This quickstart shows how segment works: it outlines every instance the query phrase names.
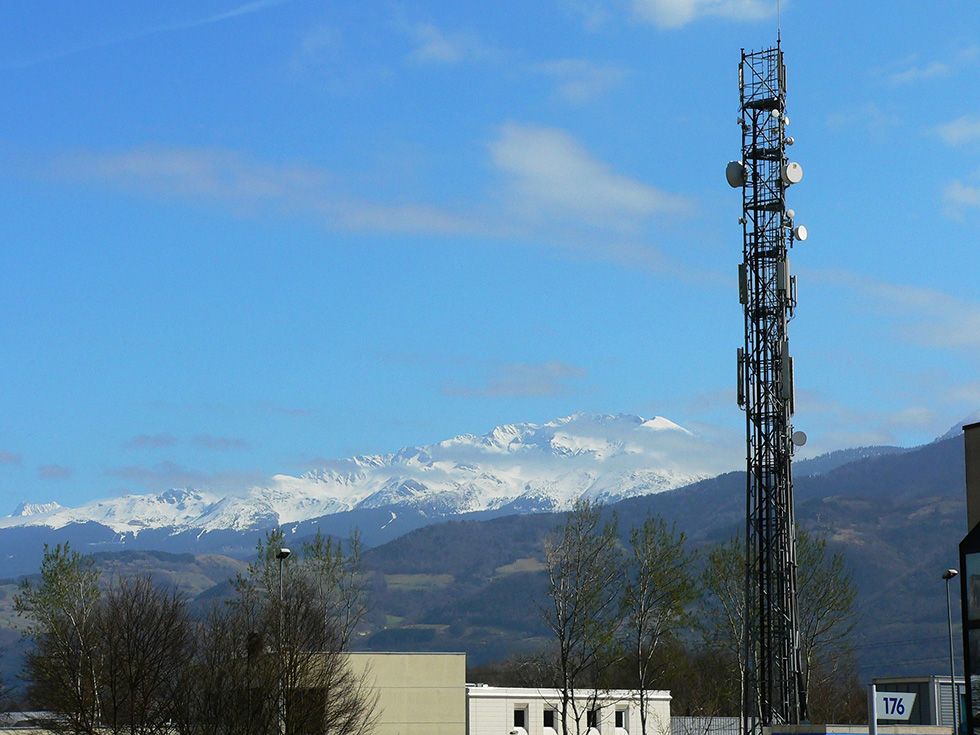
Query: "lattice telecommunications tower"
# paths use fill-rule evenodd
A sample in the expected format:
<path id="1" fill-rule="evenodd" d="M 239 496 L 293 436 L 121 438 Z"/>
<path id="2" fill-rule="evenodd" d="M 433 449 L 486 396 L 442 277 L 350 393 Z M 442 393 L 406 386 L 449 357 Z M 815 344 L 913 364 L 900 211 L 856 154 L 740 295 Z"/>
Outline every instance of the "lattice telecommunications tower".
<path id="1" fill-rule="evenodd" d="M 761 732 L 762 726 L 798 723 L 806 719 L 798 624 L 796 552 L 791 463 L 794 447 L 805 442 L 805 435 L 791 427 L 794 408 L 793 361 L 789 350 L 788 325 L 796 305 L 796 278 L 790 274 L 788 251 L 795 241 L 806 240 L 806 228 L 794 222 L 795 213 L 786 206 L 786 190 L 803 179 L 802 167 L 787 158 L 786 149 L 795 142 L 787 134 L 786 73 L 779 41 L 774 48 L 742 54 L 739 71 L 742 159 L 729 163 L 725 174 L 730 185 L 743 191 L 743 261 L 739 266 L 739 299 L 744 308 L 745 346 L 738 350 L 738 404 L 745 410 L 747 454 L 745 668 L 743 693 L 744 733 Z"/>

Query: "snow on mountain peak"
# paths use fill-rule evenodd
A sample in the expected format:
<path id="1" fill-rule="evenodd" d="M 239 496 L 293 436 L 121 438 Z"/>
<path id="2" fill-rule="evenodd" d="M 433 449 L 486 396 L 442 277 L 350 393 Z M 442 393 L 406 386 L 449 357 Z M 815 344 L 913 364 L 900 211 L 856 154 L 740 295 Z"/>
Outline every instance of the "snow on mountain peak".
<path id="1" fill-rule="evenodd" d="M 689 435 L 693 435 L 690 431 L 668 419 L 660 416 L 657 416 L 642 422 L 640 426 L 656 431 L 680 431 Z"/>
<path id="2" fill-rule="evenodd" d="M 630 414 L 600 415 L 576 413 L 541 424 L 519 423 L 497 425 L 484 435 L 463 434 L 431 445 L 408 447 L 394 453 L 325 461 L 318 468 L 299 476 L 279 474 L 260 485 L 222 496 L 191 488 L 172 488 L 156 494 L 132 495 L 92 502 L 74 509 L 54 505 L 34 506 L 15 516 L 0 519 L 0 526 L 43 524 L 55 527 L 92 520 L 120 531 L 138 531 L 141 527 L 209 530 L 254 528 L 300 521 L 360 508 L 413 507 L 431 516 L 500 509 L 521 512 L 564 509 L 583 496 L 605 502 L 672 489 L 729 469 L 729 459 L 686 429 L 664 417 L 644 418 Z"/>
<path id="3" fill-rule="evenodd" d="M 54 501 L 45 503 L 31 503 L 23 502 L 18 505 L 10 516 L 11 518 L 36 516 L 53 512 L 62 508 L 60 504 Z"/>

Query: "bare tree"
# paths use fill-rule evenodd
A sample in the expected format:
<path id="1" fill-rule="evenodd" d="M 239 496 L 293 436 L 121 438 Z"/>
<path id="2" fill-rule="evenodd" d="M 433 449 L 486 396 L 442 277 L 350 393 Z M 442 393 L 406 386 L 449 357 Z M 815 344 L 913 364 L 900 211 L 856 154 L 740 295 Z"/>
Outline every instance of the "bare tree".
<path id="1" fill-rule="evenodd" d="M 23 582 L 15 599 L 15 611 L 26 620 L 26 633 L 34 641 L 34 650 L 27 655 L 26 672 L 31 683 L 29 693 L 31 699 L 53 713 L 55 717 L 46 725 L 55 731 L 95 734 L 102 722 L 102 706 L 99 683 L 103 670 L 103 657 L 98 644 L 99 571 L 90 562 L 65 544 L 51 548 L 45 544 L 39 583 L 29 579 Z"/>
<path id="2" fill-rule="evenodd" d="M 321 733 L 329 730 L 332 735 L 362 735 L 372 728 L 375 717 L 376 696 L 370 691 L 364 677 L 354 674 L 344 650 L 344 630 L 332 615 L 327 602 L 316 594 L 316 589 L 307 578 L 299 577 L 291 580 L 284 595 L 282 615 L 284 622 L 281 649 L 275 658 L 286 695 L 285 708 L 285 732 L 289 735 L 296 733 Z"/>
<path id="3" fill-rule="evenodd" d="M 661 641 L 673 631 L 685 618 L 687 605 L 697 599 L 696 589 L 690 574 L 690 556 L 685 550 L 685 534 L 678 534 L 661 519 L 648 518 L 642 525 L 632 529 L 628 551 L 630 571 L 622 602 L 624 619 L 623 637 L 635 661 L 635 673 L 642 735 L 648 734 L 648 692 L 663 674 L 664 659 L 659 657 Z"/>
<path id="4" fill-rule="evenodd" d="M 619 625 L 619 601 L 624 581 L 621 549 L 617 537 L 615 519 L 602 524 L 600 506 L 587 500 L 579 500 L 568 514 L 561 530 L 550 535 L 545 543 L 549 601 L 542 611 L 542 617 L 553 638 L 554 651 L 548 656 L 545 676 L 552 681 L 559 694 L 559 707 L 563 733 L 571 733 L 570 720 L 574 722 L 576 734 L 581 732 L 583 707 L 588 711 L 594 709 L 604 670 L 615 660 L 616 638 Z M 582 700 L 575 693 L 584 687 L 589 694 Z"/>
<path id="5" fill-rule="evenodd" d="M 834 686 L 847 691 L 847 681 L 853 677 L 850 640 L 855 623 L 856 588 L 841 553 L 828 554 L 827 541 L 799 528 L 797 532 L 798 600 L 801 651 L 804 667 L 804 681 L 808 702 L 814 689 Z M 745 552 L 743 539 L 737 536 L 711 550 L 702 579 L 705 590 L 701 619 L 715 621 L 705 632 L 707 641 L 724 651 L 731 667 L 744 683 L 746 623 L 752 623 L 746 616 L 744 577 Z M 810 707 L 810 718 L 820 716 L 820 711 Z"/>
<path id="6" fill-rule="evenodd" d="M 857 591 L 842 553 L 829 553 L 826 540 L 800 528 L 797 532 L 797 549 L 801 651 L 804 667 L 804 683 L 808 696 L 817 689 L 826 688 L 832 681 L 850 677 L 849 665 L 853 665 L 851 636 L 856 623 L 855 603 Z"/>
<path id="7" fill-rule="evenodd" d="M 178 728 L 184 735 L 248 735 L 272 732 L 299 735 L 329 732 L 333 735 L 364 735 L 374 726 L 376 698 L 363 675 L 354 674 L 345 651 L 349 630 L 344 624 L 355 617 L 336 603 L 344 594 L 330 587 L 330 579 L 315 573 L 316 563 L 337 561 L 337 550 L 331 546 L 328 560 L 315 554 L 294 561 L 293 555 L 283 565 L 281 595 L 277 555 L 285 539 L 277 530 L 258 543 L 257 560 L 236 581 L 236 597 L 226 605 L 213 608 L 200 629 L 190 673 L 181 691 L 182 704 Z"/>
<path id="8" fill-rule="evenodd" d="M 737 535 L 711 549 L 701 579 L 703 591 L 702 606 L 699 618 L 702 622 L 702 632 L 708 645 L 723 652 L 728 670 L 722 674 L 732 678 L 737 677 L 739 689 L 739 711 L 744 701 L 745 646 L 746 642 L 745 560 L 744 540 Z"/>
<path id="9" fill-rule="evenodd" d="M 136 735 L 153 735 L 169 731 L 169 723 L 174 717 L 175 695 L 189 659 L 192 630 L 184 601 L 177 592 L 156 587 L 148 577 L 118 578 L 108 588 L 99 609 L 99 626 L 100 648 L 104 663 L 99 681 L 103 708 L 103 723 L 109 732 Z"/>
<path id="10" fill-rule="evenodd" d="M 327 615 L 336 621 L 341 636 L 340 645 L 343 650 L 348 649 L 352 635 L 367 611 L 366 596 L 366 587 L 361 567 L 362 546 L 359 532 L 355 530 L 348 541 L 346 553 L 342 542 L 322 536 L 318 531 L 313 539 L 303 545 L 303 564 L 305 573 L 313 584 L 319 597 L 324 601 Z"/>
<path id="11" fill-rule="evenodd" d="M 197 625 L 188 666 L 184 670 L 177 689 L 174 726 L 179 735 L 248 735 L 277 731 L 278 675 L 274 658 L 260 629 L 253 598 L 240 596 L 231 604 L 223 603 L 212 606 L 203 620 Z"/>

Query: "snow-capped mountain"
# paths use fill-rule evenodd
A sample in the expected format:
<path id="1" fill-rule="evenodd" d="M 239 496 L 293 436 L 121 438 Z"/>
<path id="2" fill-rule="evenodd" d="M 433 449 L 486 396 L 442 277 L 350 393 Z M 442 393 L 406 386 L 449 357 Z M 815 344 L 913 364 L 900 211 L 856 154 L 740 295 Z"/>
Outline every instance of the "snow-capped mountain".
<path id="1" fill-rule="evenodd" d="M 498 426 L 483 436 L 465 434 L 431 445 L 406 448 L 392 454 L 354 457 L 330 462 L 301 476 L 276 475 L 267 483 L 223 496 L 202 489 L 171 489 L 159 494 L 128 495 L 69 508 L 53 503 L 20 506 L 13 515 L 0 519 L 0 527 L 43 526 L 58 528 L 74 523 L 95 522 L 122 533 L 164 528 L 185 531 L 243 530 L 297 522 L 351 510 L 408 507 L 433 518 L 480 511 L 529 512 L 565 509 L 580 497 L 609 501 L 676 488 L 731 468 L 709 442 L 664 417 L 643 418 L 631 415 L 574 415 L 541 424 L 524 423 Z"/>

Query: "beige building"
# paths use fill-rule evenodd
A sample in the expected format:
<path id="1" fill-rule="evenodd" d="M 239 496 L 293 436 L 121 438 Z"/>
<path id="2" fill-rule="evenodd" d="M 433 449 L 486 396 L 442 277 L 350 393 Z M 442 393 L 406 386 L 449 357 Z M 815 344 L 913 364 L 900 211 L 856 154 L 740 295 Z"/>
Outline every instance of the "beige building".
<path id="1" fill-rule="evenodd" d="M 466 691 L 465 680 L 466 658 L 464 653 L 381 653 L 355 652 L 349 654 L 352 669 L 356 674 L 365 673 L 367 683 L 378 695 L 378 719 L 373 735 L 466 735 Z"/>
<path id="2" fill-rule="evenodd" d="M 467 690 L 468 710 L 468 735 L 558 735 L 561 731 L 560 694 L 555 690 L 528 688 L 493 687 L 481 685 L 470 686 Z M 569 735 L 579 732 L 585 735 L 641 735 L 640 716 L 637 692 L 625 690 L 600 691 L 594 698 L 580 693 L 578 708 L 582 718 L 578 728 L 569 724 Z M 647 735 L 670 735 L 670 693 L 665 691 L 647 691 Z"/>

